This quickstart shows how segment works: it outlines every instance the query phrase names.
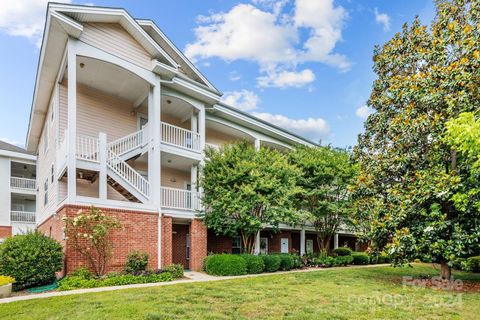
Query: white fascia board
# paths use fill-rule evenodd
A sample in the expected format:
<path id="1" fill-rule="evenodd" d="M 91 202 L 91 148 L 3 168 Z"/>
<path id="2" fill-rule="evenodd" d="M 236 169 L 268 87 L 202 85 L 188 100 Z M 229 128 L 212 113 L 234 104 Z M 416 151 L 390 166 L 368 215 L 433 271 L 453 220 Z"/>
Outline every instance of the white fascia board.
<path id="1" fill-rule="evenodd" d="M 245 122 L 257 128 L 267 131 L 291 141 L 298 144 L 310 146 L 315 146 L 315 144 L 311 142 L 304 138 L 295 135 L 289 132 L 284 130 L 277 127 L 272 124 L 266 122 L 251 115 L 244 114 L 243 112 L 236 111 L 232 108 L 228 108 L 218 104 L 213 106 L 214 110 L 218 111 L 224 114 L 237 119 L 243 122 Z"/>
<path id="2" fill-rule="evenodd" d="M 209 81 L 181 51 L 176 47 L 174 43 L 170 41 L 170 40 L 156 25 L 153 21 L 149 20 L 136 19 L 137 23 L 141 26 L 147 26 L 149 27 L 171 47 L 174 52 L 178 54 L 181 59 L 192 69 L 195 74 L 199 76 L 200 79 L 206 83 L 208 87 L 214 91 L 217 95 L 222 95 L 222 93 Z"/>
<path id="3" fill-rule="evenodd" d="M 199 84 L 191 80 L 186 80 L 177 76 L 172 79 L 172 84 L 174 88 L 181 92 L 187 92 L 199 100 L 207 102 L 211 104 L 217 103 L 220 99 L 220 96 L 211 92 L 207 90 Z"/>
<path id="4" fill-rule="evenodd" d="M 83 25 L 82 25 L 74 20 L 64 15 L 54 11 L 53 11 L 51 12 L 50 13 L 51 17 L 55 19 L 67 34 L 73 37 L 78 39 L 83 31 Z"/>
<path id="5" fill-rule="evenodd" d="M 36 156 L 17 152 L 4 150 L 0 150 L 0 156 L 8 157 L 11 158 L 15 158 L 19 159 L 24 160 L 36 161 Z"/>
<path id="6" fill-rule="evenodd" d="M 152 61 L 152 70 L 153 72 L 165 77 L 166 79 L 171 80 L 174 76 L 178 74 L 178 68 L 174 68 L 164 64 L 159 61 L 155 59 L 153 60 Z"/>

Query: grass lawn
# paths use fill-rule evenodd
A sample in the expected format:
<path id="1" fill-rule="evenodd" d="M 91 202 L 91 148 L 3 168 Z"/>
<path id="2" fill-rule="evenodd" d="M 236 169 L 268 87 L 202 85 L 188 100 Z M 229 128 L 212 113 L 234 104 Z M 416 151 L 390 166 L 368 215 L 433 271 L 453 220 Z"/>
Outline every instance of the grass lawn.
<path id="1" fill-rule="evenodd" d="M 361 269 L 348 268 L 304 273 L 296 273 L 212 282 L 184 284 L 151 288 L 133 289 L 24 301 L 0 305 L 0 319 L 173 319 L 227 319 L 258 318 L 277 319 L 281 318 L 294 319 L 469 319 L 480 319 L 480 293 L 455 293 L 426 288 L 402 287 L 402 276 L 421 277 L 428 274 L 437 275 L 438 271 L 427 265 L 417 265 L 413 268 L 378 267 Z M 454 273 L 457 279 L 480 281 L 480 274 Z"/>

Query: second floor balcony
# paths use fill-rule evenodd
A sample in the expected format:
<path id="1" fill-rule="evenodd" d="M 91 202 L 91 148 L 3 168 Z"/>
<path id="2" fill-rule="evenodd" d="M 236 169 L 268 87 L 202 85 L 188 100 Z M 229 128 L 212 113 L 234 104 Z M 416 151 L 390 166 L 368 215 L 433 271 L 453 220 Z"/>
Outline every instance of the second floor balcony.
<path id="1" fill-rule="evenodd" d="M 23 211 L 11 211 L 10 218 L 11 218 L 11 222 L 24 223 L 36 223 L 36 216 L 35 212 Z"/>
<path id="2" fill-rule="evenodd" d="M 17 190 L 15 191 L 20 191 L 35 192 L 36 190 L 36 181 L 35 179 L 31 179 L 19 177 L 11 177 L 10 180 L 10 184 L 11 188 Z"/>

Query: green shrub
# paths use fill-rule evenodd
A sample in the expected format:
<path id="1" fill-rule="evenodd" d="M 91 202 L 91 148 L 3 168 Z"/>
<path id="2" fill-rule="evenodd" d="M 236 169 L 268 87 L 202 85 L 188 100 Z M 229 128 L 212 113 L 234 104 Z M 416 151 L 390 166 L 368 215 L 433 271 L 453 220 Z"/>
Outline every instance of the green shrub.
<path id="1" fill-rule="evenodd" d="M 340 247 L 332 251 L 338 256 L 348 256 L 352 254 L 352 250 L 350 248 L 346 247 Z"/>
<path id="2" fill-rule="evenodd" d="M 334 258 L 334 265 L 337 266 L 347 266 L 347 265 L 352 263 L 353 262 L 353 258 L 352 255 L 345 255 L 343 256 L 338 256 Z"/>
<path id="3" fill-rule="evenodd" d="M 174 279 L 178 279 L 183 277 L 184 273 L 184 269 L 183 265 L 179 264 L 173 264 L 163 268 L 163 271 L 166 272 L 170 273 Z"/>
<path id="4" fill-rule="evenodd" d="M 86 280 L 91 279 L 93 278 L 93 274 L 88 269 L 84 267 L 77 268 L 77 269 L 71 273 L 71 276 L 76 277 L 78 277 Z"/>
<path id="5" fill-rule="evenodd" d="M 267 272 L 277 272 L 280 267 L 281 260 L 279 256 L 277 255 L 261 255 L 260 257 L 262 258 L 265 266 L 264 271 Z"/>
<path id="6" fill-rule="evenodd" d="M 314 264 L 315 266 L 326 267 L 333 267 L 331 266 L 335 265 L 335 258 L 330 256 L 324 255 L 322 255 L 320 256 L 314 260 Z"/>
<path id="7" fill-rule="evenodd" d="M 137 251 L 133 251 L 128 254 L 126 263 L 125 264 L 124 269 L 125 273 L 135 274 L 146 270 L 148 263 L 149 257 L 148 253 L 144 252 Z"/>
<path id="8" fill-rule="evenodd" d="M 480 272 L 480 256 L 475 256 L 467 258 L 465 265 L 466 265 L 466 271 L 474 272 L 476 273 Z"/>
<path id="9" fill-rule="evenodd" d="M 352 262 L 355 265 L 365 265 L 369 264 L 369 257 L 366 253 L 360 252 L 356 252 L 351 255 L 353 259 Z"/>
<path id="10" fill-rule="evenodd" d="M 303 265 L 302 260 L 300 256 L 296 254 L 291 254 L 291 256 L 293 260 L 293 268 L 296 269 L 301 268 Z"/>
<path id="11" fill-rule="evenodd" d="M 5 240 L 0 246 L 0 274 L 15 277 L 14 290 L 19 290 L 25 288 L 44 285 L 51 283 L 56 279 L 55 273 L 62 269 L 63 253 L 62 246 L 57 241 L 38 232 L 33 232 L 23 235 L 16 235 Z"/>
<path id="12" fill-rule="evenodd" d="M 242 275 L 247 273 L 247 268 L 245 259 L 238 255 L 230 254 L 219 254 L 213 255 L 207 257 L 204 262 L 205 264 L 205 270 L 208 274 L 212 275 L 223 276 L 229 276 Z"/>
<path id="13" fill-rule="evenodd" d="M 248 254 L 239 255 L 244 259 L 246 263 L 247 273 L 250 274 L 256 274 L 261 273 L 264 271 L 265 265 L 263 260 L 260 256 Z"/>
<path id="14" fill-rule="evenodd" d="M 291 270 L 293 268 L 294 262 L 294 261 L 291 255 L 287 254 L 279 254 L 280 262 L 280 264 L 279 269 L 285 271 Z"/>
<path id="15" fill-rule="evenodd" d="M 109 275 L 108 277 L 97 279 L 93 278 L 89 279 L 85 279 L 79 276 L 68 276 L 61 280 L 59 284 L 59 290 L 63 291 L 84 288 L 91 288 L 123 285 L 145 283 L 153 283 L 158 282 L 173 281 L 172 273 L 168 272 L 159 271 L 159 273 L 150 273 L 146 275 L 142 275 L 136 276 L 131 274 L 115 275 Z"/>

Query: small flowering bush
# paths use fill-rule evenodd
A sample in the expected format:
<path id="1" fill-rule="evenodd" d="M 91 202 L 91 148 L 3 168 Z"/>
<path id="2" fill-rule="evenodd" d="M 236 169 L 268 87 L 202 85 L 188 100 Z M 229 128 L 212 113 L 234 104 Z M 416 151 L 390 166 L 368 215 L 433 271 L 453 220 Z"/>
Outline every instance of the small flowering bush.
<path id="1" fill-rule="evenodd" d="M 113 247 L 109 235 L 112 230 L 120 229 L 121 225 L 118 219 L 114 216 L 106 215 L 100 210 L 92 206 L 89 210 L 79 210 L 74 217 L 63 216 L 62 219 L 65 224 L 65 232 L 67 241 L 70 241 L 78 252 L 87 259 L 89 266 L 97 277 L 103 276 L 105 272 L 107 264 L 113 255 Z"/>

